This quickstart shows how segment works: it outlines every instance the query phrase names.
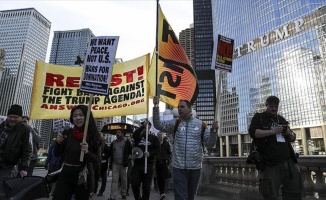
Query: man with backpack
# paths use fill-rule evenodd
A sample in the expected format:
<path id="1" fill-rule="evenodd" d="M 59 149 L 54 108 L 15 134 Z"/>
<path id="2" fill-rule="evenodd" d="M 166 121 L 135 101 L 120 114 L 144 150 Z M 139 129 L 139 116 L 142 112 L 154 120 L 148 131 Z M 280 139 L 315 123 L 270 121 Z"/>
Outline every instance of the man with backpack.
<path id="1" fill-rule="evenodd" d="M 158 96 L 153 98 L 154 109 L 153 107 L 153 123 L 155 128 L 165 133 L 173 135 L 173 158 L 172 165 L 173 169 L 174 191 L 174 198 L 178 200 L 191 200 L 195 199 L 201 173 L 203 152 L 202 147 L 203 142 L 207 148 L 211 148 L 216 144 L 217 137 L 218 124 L 216 120 L 209 131 L 205 124 L 199 119 L 193 117 L 191 113 L 191 103 L 186 100 L 180 100 L 178 106 L 179 118 L 161 122 L 158 104 L 159 102 Z"/>
<path id="2" fill-rule="evenodd" d="M 301 200 L 302 182 L 296 156 L 290 142 L 295 141 L 296 137 L 295 133 L 291 131 L 285 118 L 277 114 L 280 100 L 275 96 L 269 96 L 266 100 L 266 111 L 262 113 L 256 113 L 252 119 L 249 129 L 249 134 L 253 139 L 253 143 L 259 154 L 259 169 L 261 172 L 261 177 L 259 181 L 259 190 L 265 200 L 277 200 L 279 196 L 279 190 L 281 186 L 282 196 L 283 199 L 290 199 Z"/>

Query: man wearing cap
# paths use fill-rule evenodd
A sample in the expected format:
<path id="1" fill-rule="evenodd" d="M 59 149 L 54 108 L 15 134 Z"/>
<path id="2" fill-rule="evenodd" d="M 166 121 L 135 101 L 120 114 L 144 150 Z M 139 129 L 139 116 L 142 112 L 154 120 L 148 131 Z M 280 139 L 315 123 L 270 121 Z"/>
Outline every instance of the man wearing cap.
<path id="1" fill-rule="evenodd" d="M 277 200 L 279 197 L 279 190 L 282 184 L 281 192 L 282 190 L 282 198 L 287 199 L 293 199 L 300 200 L 301 199 L 302 184 L 299 167 L 298 167 L 296 155 L 292 147 L 291 142 L 295 141 L 296 137 L 295 133 L 291 131 L 285 118 L 278 114 L 279 98 L 275 96 L 269 96 L 266 100 L 265 104 L 266 108 L 266 111 L 262 113 L 256 113 L 253 117 L 249 129 L 249 134 L 253 139 L 260 153 L 260 165 L 259 169 L 261 172 L 261 177 L 259 181 L 259 190 L 265 200 Z"/>
<path id="2" fill-rule="evenodd" d="M 109 157 L 111 157 L 110 161 L 109 168 L 112 172 L 111 192 L 109 200 L 114 200 L 117 198 L 118 192 L 118 187 L 119 177 L 121 180 L 121 189 L 120 193 L 122 197 L 122 199 L 126 199 L 127 187 L 127 170 L 129 163 L 129 158 L 131 157 L 132 149 L 131 142 L 125 138 L 123 136 L 122 130 L 117 130 L 116 133 L 116 140 L 113 141 L 110 146 Z"/>
<path id="3" fill-rule="evenodd" d="M 143 152 L 142 156 L 134 159 L 134 165 L 132 169 L 131 185 L 135 200 L 149 200 L 150 196 L 151 183 L 154 170 L 154 166 L 156 157 L 160 150 L 160 145 L 158 137 L 148 132 L 148 140 L 146 144 L 146 129 L 148 123 L 148 130 L 150 130 L 152 124 L 146 119 L 139 128 L 135 130 L 132 136 L 134 140 L 135 148 L 138 147 Z M 147 172 L 145 172 L 145 157 L 147 157 Z M 142 186 L 142 196 L 140 193 L 140 186 Z M 147 152 L 146 150 L 146 146 L 147 144 Z"/>
<path id="4" fill-rule="evenodd" d="M 6 121 L 0 124 L 0 199 L 4 194 L 4 190 L 3 181 L 10 178 L 15 177 L 17 173 L 16 165 L 19 164 L 21 165 L 21 171 L 18 172 L 22 178 L 27 175 L 27 170 L 30 162 L 30 158 L 32 153 L 32 143 L 30 137 L 30 132 L 29 128 L 25 126 L 22 122 L 22 106 L 14 104 L 16 105 L 12 105 L 8 111 Z"/>

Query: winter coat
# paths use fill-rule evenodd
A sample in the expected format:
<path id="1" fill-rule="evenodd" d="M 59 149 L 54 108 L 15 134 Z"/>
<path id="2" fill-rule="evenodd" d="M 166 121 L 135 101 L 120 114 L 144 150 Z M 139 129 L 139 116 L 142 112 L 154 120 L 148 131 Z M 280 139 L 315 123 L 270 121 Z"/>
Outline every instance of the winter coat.
<path id="1" fill-rule="evenodd" d="M 202 120 L 192 117 L 188 120 L 181 119 L 181 121 L 177 128 L 175 135 L 174 130 L 177 119 L 175 119 L 164 121 L 160 120 L 159 108 L 153 107 L 153 124 L 155 128 L 165 133 L 174 135 L 173 152 L 172 166 L 179 169 L 198 169 L 202 168 L 202 158 L 203 154 L 201 134 L 202 130 Z M 217 134 L 213 132 L 209 132 L 208 128 L 206 126 L 205 132 L 203 138 L 204 145 L 208 148 L 212 148 L 215 144 L 217 139 Z"/>
<path id="2" fill-rule="evenodd" d="M 30 138 L 30 129 L 27 127 L 21 122 L 13 127 L 12 128 L 12 132 L 7 136 L 6 141 L 4 145 L 3 154 L 2 160 L 0 166 L 2 168 L 10 168 L 20 163 L 21 168 L 26 171 L 30 162 L 32 153 L 32 144 Z M 4 128 L 6 122 L 3 122 L 0 126 L 0 134 L 1 134 Z"/>

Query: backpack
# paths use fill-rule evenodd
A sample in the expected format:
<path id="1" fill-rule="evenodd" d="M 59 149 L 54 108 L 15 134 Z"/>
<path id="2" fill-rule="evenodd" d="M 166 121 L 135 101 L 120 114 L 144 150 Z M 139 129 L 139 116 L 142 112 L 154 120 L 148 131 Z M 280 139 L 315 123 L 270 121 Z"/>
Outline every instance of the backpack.
<path id="1" fill-rule="evenodd" d="M 250 147 L 250 152 L 247 158 L 246 163 L 249 164 L 255 164 L 257 170 L 263 170 L 264 168 L 264 162 L 262 154 L 264 148 L 267 143 L 267 139 L 265 138 L 253 138 Z M 262 118 L 262 113 L 260 113 L 260 123 L 262 124 L 263 119 Z"/>
<path id="2" fill-rule="evenodd" d="M 204 153 L 206 153 L 204 145 L 204 134 L 206 129 L 206 125 L 207 126 L 205 122 L 202 121 L 201 137 L 201 141 L 202 147 L 204 151 Z M 181 120 L 179 117 L 176 121 L 174 128 L 173 135 L 173 142 L 174 144 L 175 135 L 178 127 L 181 121 Z"/>

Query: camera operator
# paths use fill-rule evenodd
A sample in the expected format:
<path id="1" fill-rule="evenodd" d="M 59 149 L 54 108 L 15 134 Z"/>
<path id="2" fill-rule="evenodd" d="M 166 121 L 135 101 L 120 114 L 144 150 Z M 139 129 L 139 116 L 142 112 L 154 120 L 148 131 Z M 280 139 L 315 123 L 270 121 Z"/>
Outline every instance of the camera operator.
<path id="1" fill-rule="evenodd" d="M 299 168 L 297 162 L 296 156 L 290 142 L 295 141 L 296 135 L 291 131 L 285 118 L 277 114 L 280 100 L 275 96 L 269 96 L 266 100 L 266 111 L 262 113 L 256 113 L 252 119 L 249 129 L 249 134 L 260 146 L 260 162 L 264 166 L 260 168 L 261 172 L 261 176 L 259 182 L 259 190 L 265 200 L 277 200 L 279 196 L 279 190 L 281 186 L 282 196 L 283 199 L 292 199 L 301 200 L 302 182 Z"/>

